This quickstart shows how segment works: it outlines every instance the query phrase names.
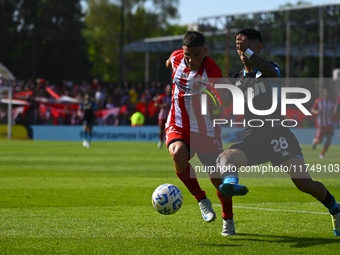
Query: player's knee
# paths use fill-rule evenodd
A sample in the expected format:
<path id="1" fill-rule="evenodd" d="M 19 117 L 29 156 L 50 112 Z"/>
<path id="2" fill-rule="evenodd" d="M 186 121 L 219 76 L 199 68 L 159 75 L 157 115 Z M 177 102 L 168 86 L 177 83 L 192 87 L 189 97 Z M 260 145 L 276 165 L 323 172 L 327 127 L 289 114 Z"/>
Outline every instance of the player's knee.
<path id="1" fill-rule="evenodd" d="M 232 160 L 233 155 L 235 152 L 235 150 L 231 149 L 229 149 L 225 151 L 220 154 L 219 155 L 216 160 L 216 164 L 220 166 L 225 166 L 227 164 L 233 163 Z"/>
<path id="2" fill-rule="evenodd" d="M 185 145 L 186 144 L 171 144 L 169 147 L 169 152 L 172 158 L 175 163 L 187 160 L 186 161 L 188 160 L 188 151 Z"/>
<path id="3" fill-rule="evenodd" d="M 310 179 L 306 179 L 302 178 L 300 179 L 295 179 L 294 182 L 295 186 L 301 191 L 305 193 L 311 194 L 310 193 L 312 192 L 313 186 L 313 181 Z"/>

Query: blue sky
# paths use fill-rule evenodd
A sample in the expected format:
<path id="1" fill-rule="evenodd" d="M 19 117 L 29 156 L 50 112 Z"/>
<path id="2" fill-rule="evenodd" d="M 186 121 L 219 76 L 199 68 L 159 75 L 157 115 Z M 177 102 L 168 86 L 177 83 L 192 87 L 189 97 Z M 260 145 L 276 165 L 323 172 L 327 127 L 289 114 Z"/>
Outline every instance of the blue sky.
<path id="1" fill-rule="evenodd" d="M 182 25 L 190 23 L 196 23 L 198 18 L 204 17 L 233 14 L 262 11 L 269 11 L 278 9 L 280 5 L 284 5 L 288 2 L 294 4 L 298 1 L 296 0 L 260 0 L 256 1 L 252 0 L 242 0 L 241 2 L 228 0 L 180 0 L 180 4 L 178 8 L 180 19 L 174 20 L 174 23 Z M 340 3 L 340 1 L 318 0 L 306 0 L 314 5 L 317 5 L 333 3 Z"/>

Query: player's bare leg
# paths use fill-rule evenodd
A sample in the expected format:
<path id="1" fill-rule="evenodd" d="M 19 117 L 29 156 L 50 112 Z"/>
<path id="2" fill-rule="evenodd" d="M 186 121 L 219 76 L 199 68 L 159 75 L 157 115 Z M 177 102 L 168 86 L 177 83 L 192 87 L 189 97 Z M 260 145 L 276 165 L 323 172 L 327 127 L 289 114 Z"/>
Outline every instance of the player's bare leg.
<path id="1" fill-rule="evenodd" d="M 231 197 L 232 196 L 243 195 L 247 194 L 248 190 L 246 186 L 238 184 L 238 169 L 239 167 L 247 165 L 247 158 L 244 152 L 238 149 L 228 149 L 220 154 L 216 161 L 219 168 L 220 166 L 221 176 L 224 182 L 219 186 L 219 190 L 223 195 Z"/>
<path id="2" fill-rule="evenodd" d="M 206 197 L 206 193 L 201 188 L 197 180 L 195 172 L 191 165 L 188 161 L 191 157 L 190 153 L 187 148 L 187 145 L 182 141 L 177 141 L 170 144 L 169 148 L 169 152 L 172 157 L 177 175 L 190 192 L 196 199 L 198 201 L 201 212 L 203 217 L 205 221 L 210 222 L 215 220 L 216 215 L 211 206 L 210 200 Z"/>
<path id="3" fill-rule="evenodd" d="M 177 141 L 175 142 L 170 144 L 169 148 L 169 152 L 173 160 L 174 165 L 176 172 L 176 173 L 180 173 L 186 170 L 189 164 L 188 160 L 189 158 L 189 152 L 187 148 L 185 143 L 181 141 Z"/>
<path id="4" fill-rule="evenodd" d="M 87 125 L 85 124 L 83 125 L 84 135 L 83 146 L 86 147 L 87 147 L 88 141 L 88 132 Z"/>
<path id="5" fill-rule="evenodd" d="M 164 130 L 164 128 L 160 128 L 159 131 L 159 141 L 157 145 L 158 149 L 161 149 L 163 144 Z"/>
<path id="6" fill-rule="evenodd" d="M 292 165 L 297 167 L 294 169 L 302 169 L 302 171 L 290 173 L 291 178 L 296 187 L 301 191 L 305 193 L 309 194 L 315 198 L 323 204 L 329 211 L 332 217 L 334 234 L 337 236 L 340 236 L 340 206 L 329 192 L 321 182 L 313 181 L 310 176 L 305 167 L 305 162 L 303 158 L 295 157 L 284 162 L 283 166 L 290 166 Z"/>
<path id="7" fill-rule="evenodd" d="M 324 155 L 328 149 L 331 143 L 332 135 L 327 135 L 326 137 L 326 141 L 322 150 L 321 154 L 319 156 L 320 158 L 324 158 Z"/>
<path id="8" fill-rule="evenodd" d="M 90 148 L 90 144 L 92 135 L 92 127 L 90 125 L 86 125 L 84 126 L 85 132 L 86 142 L 84 146 L 87 148 Z"/>

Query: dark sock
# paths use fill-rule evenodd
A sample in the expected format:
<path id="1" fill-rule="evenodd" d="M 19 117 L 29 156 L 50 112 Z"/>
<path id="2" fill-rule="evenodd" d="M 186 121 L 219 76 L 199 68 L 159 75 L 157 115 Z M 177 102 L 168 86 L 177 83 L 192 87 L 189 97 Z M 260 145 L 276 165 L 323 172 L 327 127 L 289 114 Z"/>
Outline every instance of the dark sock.
<path id="1" fill-rule="evenodd" d="M 336 214 L 340 212 L 338 208 L 337 209 L 337 204 L 336 200 L 335 200 L 333 195 L 330 194 L 328 190 L 327 191 L 326 198 L 322 201 L 321 202 L 329 211 L 332 214 Z"/>
<path id="2" fill-rule="evenodd" d="M 206 195 L 203 195 L 205 196 L 198 201 L 199 202 L 203 199 L 207 199 Z"/>

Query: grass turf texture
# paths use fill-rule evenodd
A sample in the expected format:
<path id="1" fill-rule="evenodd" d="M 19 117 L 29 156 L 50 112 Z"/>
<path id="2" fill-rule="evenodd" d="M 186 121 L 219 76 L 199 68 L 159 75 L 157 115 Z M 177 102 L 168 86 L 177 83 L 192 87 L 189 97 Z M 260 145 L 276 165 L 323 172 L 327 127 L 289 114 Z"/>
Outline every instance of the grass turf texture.
<path id="1" fill-rule="evenodd" d="M 221 209 L 215 190 L 207 178 L 198 180 L 211 200 L 218 217 L 216 221 L 210 224 L 203 221 L 197 203 L 184 186 L 175 175 L 171 158 L 165 148 L 159 151 L 154 143 L 128 143 L 94 142 L 89 150 L 81 146 L 81 142 L 0 141 L 0 254 L 7 254 L 202 254 L 338 254 L 340 239 L 333 236 L 331 218 L 324 207 L 311 197 L 298 191 L 288 178 L 269 179 L 257 178 L 241 179 L 241 183 L 247 185 L 250 191 L 245 197 L 234 197 L 234 209 L 237 235 L 229 237 L 221 237 L 222 228 Z M 177 185 L 182 191 L 184 198 L 182 209 L 174 215 L 164 216 L 154 210 L 151 203 L 151 196 L 154 189 L 162 183 L 171 183 Z M 318 157 L 320 146 L 313 152 L 309 146 L 303 146 L 306 161 L 311 164 L 339 164 L 340 146 L 331 146 L 322 162 Z M 340 178 L 320 179 L 337 199 L 340 200 Z M 333 175 L 339 177 L 340 173 Z"/>

